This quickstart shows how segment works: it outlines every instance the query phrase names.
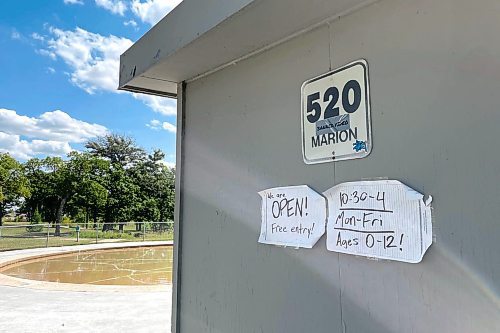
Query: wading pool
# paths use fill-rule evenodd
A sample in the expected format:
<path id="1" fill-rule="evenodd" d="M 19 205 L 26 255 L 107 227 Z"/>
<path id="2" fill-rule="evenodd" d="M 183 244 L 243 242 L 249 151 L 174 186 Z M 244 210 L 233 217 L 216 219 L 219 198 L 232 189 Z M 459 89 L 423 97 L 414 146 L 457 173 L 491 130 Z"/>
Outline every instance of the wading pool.
<path id="1" fill-rule="evenodd" d="M 88 251 L 25 260 L 5 267 L 0 270 L 1 273 L 12 277 L 41 281 L 78 284 L 109 285 L 155 285 L 170 284 L 172 277 L 172 246 L 155 246 L 153 247 L 143 247 Z"/>

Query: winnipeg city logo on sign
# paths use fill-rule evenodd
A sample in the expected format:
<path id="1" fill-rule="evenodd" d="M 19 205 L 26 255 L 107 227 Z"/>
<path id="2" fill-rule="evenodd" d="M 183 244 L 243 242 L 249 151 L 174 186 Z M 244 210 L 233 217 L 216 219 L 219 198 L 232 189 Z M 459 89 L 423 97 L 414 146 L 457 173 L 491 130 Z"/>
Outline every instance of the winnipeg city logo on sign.
<path id="1" fill-rule="evenodd" d="M 305 163 L 310 164 L 367 157 L 371 151 L 370 106 L 368 72 L 368 66 L 366 60 L 359 60 L 307 81 L 302 86 L 302 149 Z"/>

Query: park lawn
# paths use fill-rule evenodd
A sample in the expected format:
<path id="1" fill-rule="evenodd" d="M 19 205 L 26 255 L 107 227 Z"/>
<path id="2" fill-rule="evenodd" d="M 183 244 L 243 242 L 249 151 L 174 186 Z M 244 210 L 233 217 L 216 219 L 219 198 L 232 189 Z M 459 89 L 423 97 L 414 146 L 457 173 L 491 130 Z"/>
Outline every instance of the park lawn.
<path id="1" fill-rule="evenodd" d="M 45 238 L 24 238 L 20 239 L 14 238 L 4 238 L 0 239 L 0 251 L 16 250 L 36 248 L 41 248 L 46 247 L 47 242 Z M 85 239 L 77 243 L 75 239 L 70 239 L 58 237 L 52 237 L 54 238 L 49 238 L 48 247 L 58 246 L 56 247 L 62 246 L 81 245 L 95 243 L 95 240 Z"/>
<path id="2" fill-rule="evenodd" d="M 76 232 L 74 227 L 67 228 L 64 225 L 61 230 L 61 236 L 58 237 L 54 236 L 54 229 L 51 228 L 47 245 L 47 230 L 45 227 L 39 232 L 28 232 L 25 227 L 11 228 L 1 230 L 0 247 L 1 251 L 36 248 L 50 246 L 48 247 L 61 246 L 82 245 L 96 243 L 96 232 L 92 229 L 81 229 L 79 242 L 76 241 Z M 141 231 L 136 231 L 133 224 L 124 225 L 124 231 L 119 233 L 118 229 L 104 232 L 99 229 L 97 242 L 101 243 L 110 242 L 145 241 L 162 241 L 173 240 L 173 231 L 157 232 L 148 229 L 145 235 Z M 3 225 L 12 226 L 20 225 L 15 223 L 6 223 Z"/>

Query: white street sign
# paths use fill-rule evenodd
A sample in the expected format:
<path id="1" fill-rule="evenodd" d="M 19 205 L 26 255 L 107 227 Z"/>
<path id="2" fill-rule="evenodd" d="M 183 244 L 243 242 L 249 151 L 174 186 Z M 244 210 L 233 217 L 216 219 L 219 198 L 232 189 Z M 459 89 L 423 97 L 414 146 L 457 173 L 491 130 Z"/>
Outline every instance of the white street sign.
<path id="1" fill-rule="evenodd" d="M 361 59 L 325 74 L 307 81 L 302 86 L 302 149 L 305 163 L 310 164 L 367 157 L 371 151 L 370 108 L 368 73 L 368 65 L 366 61 Z"/>

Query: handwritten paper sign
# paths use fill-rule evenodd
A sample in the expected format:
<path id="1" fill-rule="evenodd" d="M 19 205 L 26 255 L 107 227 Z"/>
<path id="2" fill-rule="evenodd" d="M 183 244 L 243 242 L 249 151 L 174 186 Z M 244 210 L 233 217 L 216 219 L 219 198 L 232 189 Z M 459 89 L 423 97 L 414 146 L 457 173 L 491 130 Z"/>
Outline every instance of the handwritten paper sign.
<path id="1" fill-rule="evenodd" d="M 370 257 L 414 263 L 420 262 L 428 248 L 432 243 L 431 196 L 424 202 L 424 195 L 395 180 L 381 180 L 377 181 L 362 181 L 339 184 L 324 192 L 328 202 L 327 250 L 332 251 Z"/>
<path id="2" fill-rule="evenodd" d="M 325 232 L 326 218 L 326 199 L 306 185 L 295 186 L 272 188 L 258 192 L 262 199 L 262 216 L 261 231 L 259 239 L 259 243 L 308 248 L 312 248 Z"/>

